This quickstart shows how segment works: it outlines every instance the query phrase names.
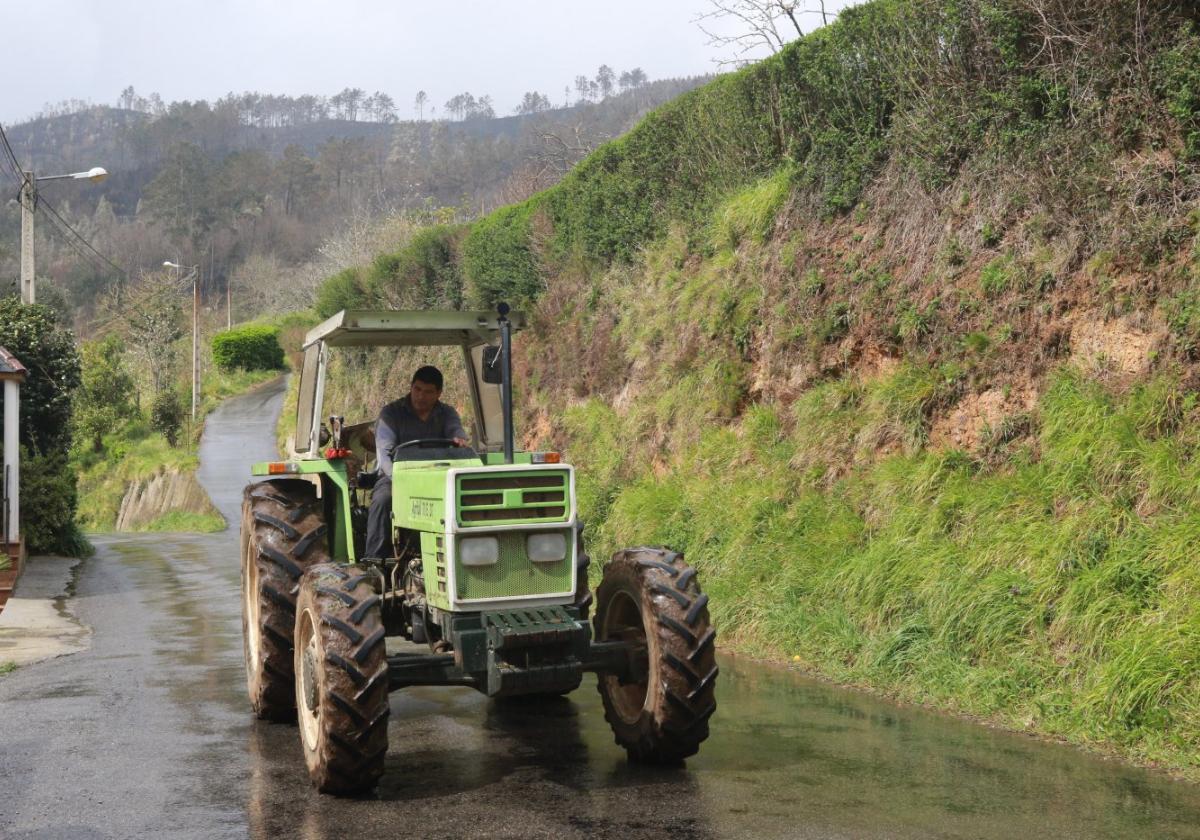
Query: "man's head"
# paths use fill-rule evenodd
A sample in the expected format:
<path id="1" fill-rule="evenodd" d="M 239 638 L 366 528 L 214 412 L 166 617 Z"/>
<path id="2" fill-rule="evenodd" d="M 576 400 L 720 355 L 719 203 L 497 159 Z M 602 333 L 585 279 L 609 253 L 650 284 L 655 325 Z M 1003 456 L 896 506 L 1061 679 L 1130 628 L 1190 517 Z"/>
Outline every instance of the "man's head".
<path id="1" fill-rule="evenodd" d="M 422 414 L 431 410 L 437 402 L 442 394 L 444 381 L 441 371 L 433 366 L 423 366 L 416 371 L 413 376 L 410 389 L 409 399 L 413 409 Z"/>

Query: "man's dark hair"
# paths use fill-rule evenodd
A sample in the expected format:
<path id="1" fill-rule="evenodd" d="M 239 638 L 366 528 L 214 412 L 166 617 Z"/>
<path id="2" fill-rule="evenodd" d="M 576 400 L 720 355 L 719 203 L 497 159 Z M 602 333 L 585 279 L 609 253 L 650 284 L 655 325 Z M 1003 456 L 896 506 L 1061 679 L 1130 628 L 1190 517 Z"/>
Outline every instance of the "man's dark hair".
<path id="1" fill-rule="evenodd" d="M 427 365 L 419 368 L 413 375 L 412 382 L 420 381 L 426 384 L 433 385 L 440 391 L 444 389 L 444 380 L 443 375 L 439 369 L 433 366 Z"/>

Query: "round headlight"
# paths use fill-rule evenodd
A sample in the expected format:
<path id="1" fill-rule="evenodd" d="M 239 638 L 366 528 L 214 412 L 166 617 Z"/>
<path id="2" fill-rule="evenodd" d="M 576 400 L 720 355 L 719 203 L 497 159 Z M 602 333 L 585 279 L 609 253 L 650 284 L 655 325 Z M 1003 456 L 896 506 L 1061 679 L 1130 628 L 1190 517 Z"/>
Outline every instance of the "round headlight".
<path id="1" fill-rule="evenodd" d="M 458 544 L 458 551 L 460 562 L 465 566 L 483 566 L 497 564 L 499 557 L 499 546 L 497 537 L 473 537 L 460 540 Z"/>
<path id="2" fill-rule="evenodd" d="M 527 539 L 527 552 L 531 561 L 537 563 L 546 563 L 562 561 L 566 555 L 566 542 L 565 535 L 561 532 L 553 533 L 537 533 L 529 535 Z"/>

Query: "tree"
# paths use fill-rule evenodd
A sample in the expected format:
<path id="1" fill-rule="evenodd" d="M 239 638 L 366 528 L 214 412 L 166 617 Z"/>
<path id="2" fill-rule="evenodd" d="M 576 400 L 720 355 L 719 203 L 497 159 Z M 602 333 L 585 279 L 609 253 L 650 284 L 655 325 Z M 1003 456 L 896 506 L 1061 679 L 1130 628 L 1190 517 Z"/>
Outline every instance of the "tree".
<path id="1" fill-rule="evenodd" d="M 335 196 L 341 196 L 344 182 L 349 180 L 351 175 L 359 171 L 366 158 L 365 140 L 361 138 L 352 138 L 332 139 L 318 147 L 318 169 L 326 184 L 332 186 Z"/>
<path id="2" fill-rule="evenodd" d="M 179 396 L 173 388 L 166 388 L 156 395 L 152 404 L 150 418 L 152 427 L 163 435 L 171 447 L 177 446 L 180 432 L 183 424 L 184 414 L 184 408 Z"/>
<path id="3" fill-rule="evenodd" d="M 117 335 L 109 335 L 104 338 L 85 343 L 82 348 L 82 365 L 81 384 L 75 394 L 74 417 L 76 428 L 83 439 L 90 441 L 93 451 L 100 452 L 103 448 L 102 434 L 113 430 L 120 422 L 133 418 L 138 413 L 133 400 L 136 384 L 125 363 L 125 345 Z"/>
<path id="4" fill-rule="evenodd" d="M 87 541 L 80 535 L 74 521 L 77 505 L 76 476 L 66 457 L 72 441 L 72 410 L 74 393 L 80 383 L 80 359 L 71 333 L 60 325 L 53 310 L 43 305 L 25 304 L 13 296 L 0 300 L 0 345 L 8 349 L 27 368 L 28 376 L 22 386 L 19 410 L 19 436 L 22 464 L 20 476 L 21 510 L 21 529 L 31 553 L 85 554 L 89 548 Z"/>
<path id="5" fill-rule="evenodd" d="M 470 111 L 468 115 L 473 118 L 484 119 L 491 119 L 495 117 L 495 112 L 492 99 L 490 95 L 484 95 L 477 100 L 474 107 Z"/>
<path id="6" fill-rule="evenodd" d="M 455 119 L 460 120 L 473 115 L 479 106 L 479 104 L 473 95 L 468 92 L 464 92 L 453 97 L 445 103 L 445 110 L 449 112 Z"/>
<path id="7" fill-rule="evenodd" d="M 714 59 L 720 66 L 748 64 L 751 54 L 764 48 L 770 53 L 776 53 L 790 41 L 805 34 L 799 22 L 800 16 L 808 14 L 819 15 L 823 24 L 828 24 L 830 15 L 826 8 L 826 0 L 814 0 L 816 8 L 810 8 L 793 0 L 709 0 L 712 9 L 694 18 L 694 22 L 709 39 L 709 45 L 722 50 L 732 50 L 732 57 Z M 731 33 L 717 32 L 717 26 L 732 26 Z"/>
<path id="8" fill-rule="evenodd" d="M 21 388 L 20 411 L 20 443 L 35 452 L 66 452 L 70 447 L 72 436 L 72 402 L 74 393 L 80 382 L 80 361 L 72 333 L 62 327 L 53 308 L 40 304 L 24 304 L 15 296 L 0 298 L 0 344 L 12 353 L 28 370 L 28 378 Z"/>
<path id="9" fill-rule="evenodd" d="M 539 113 L 550 110 L 552 107 L 549 97 L 536 91 L 530 91 L 525 93 L 521 102 L 514 110 L 514 113 L 520 115 L 530 115 Z"/>
<path id="10" fill-rule="evenodd" d="M 183 314 L 179 291 L 172 281 L 149 282 L 127 295 L 123 305 L 130 351 L 150 373 L 152 393 L 156 395 L 171 385 L 178 360 L 175 342 L 183 336 Z"/>
<path id="11" fill-rule="evenodd" d="M 419 121 L 424 121 L 424 111 L 425 107 L 428 102 L 428 95 L 424 90 L 420 90 L 416 95 L 414 101 L 414 108 L 417 112 Z"/>
<path id="12" fill-rule="evenodd" d="M 598 86 L 601 98 L 608 98 L 614 90 L 616 75 L 612 68 L 607 65 L 602 64 L 599 69 L 595 80 Z"/>
<path id="13" fill-rule="evenodd" d="M 582 74 L 575 77 L 575 88 L 579 96 L 579 102 L 589 101 L 591 96 L 592 81 Z"/>
<path id="14" fill-rule="evenodd" d="M 355 88 L 346 88 L 341 93 L 345 116 L 348 120 L 353 121 L 357 120 L 359 110 L 365 96 L 365 92 L 361 89 Z"/>
<path id="15" fill-rule="evenodd" d="M 396 105 L 392 97 L 386 93 L 381 91 L 376 91 L 372 98 L 374 103 L 374 116 L 378 122 L 390 124 L 397 121 Z"/>
<path id="16" fill-rule="evenodd" d="M 275 170 L 276 180 L 281 184 L 284 195 L 284 213 L 289 216 L 294 215 L 300 203 L 316 192 L 319 181 L 315 164 L 298 145 L 292 144 L 285 148 L 282 158 Z"/>
<path id="17" fill-rule="evenodd" d="M 180 239 L 191 239 L 196 242 L 209 230 L 216 217 L 216 209 L 212 200 L 213 171 L 215 167 L 199 147 L 192 143 L 182 142 L 172 146 L 164 166 L 144 191 L 145 208 L 154 219 L 164 225 L 172 235 Z"/>
<path id="18" fill-rule="evenodd" d="M 137 97 L 134 87 L 131 85 L 122 90 L 118 103 L 120 107 L 126 110 L 132 110 L 134 102 Z"/>

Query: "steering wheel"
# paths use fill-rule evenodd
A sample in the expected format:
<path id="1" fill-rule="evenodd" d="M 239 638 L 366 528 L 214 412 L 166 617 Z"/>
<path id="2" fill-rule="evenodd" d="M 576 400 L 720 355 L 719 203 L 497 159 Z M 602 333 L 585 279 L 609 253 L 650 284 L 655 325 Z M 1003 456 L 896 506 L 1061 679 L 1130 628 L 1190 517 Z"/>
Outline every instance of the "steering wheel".
<path id="1" fill-rule="evenodd" d="M 475 455 L 473 448 L 469 446 L 459 446 L 453 439 L 447 438 L 421 438 L 411 440 L 401 443 L 395 445 L 392 450 L 392 456 L 395 461 L 395 453 L 402 449 L 415 447 L 418 448 L 461 448 L 470 450 Z"/>

